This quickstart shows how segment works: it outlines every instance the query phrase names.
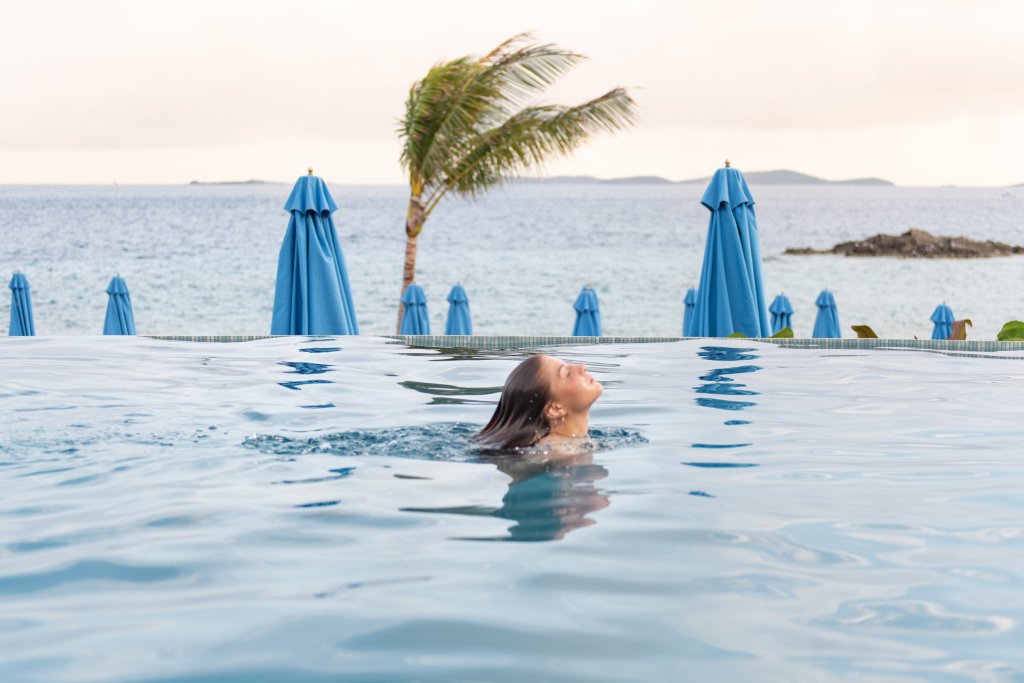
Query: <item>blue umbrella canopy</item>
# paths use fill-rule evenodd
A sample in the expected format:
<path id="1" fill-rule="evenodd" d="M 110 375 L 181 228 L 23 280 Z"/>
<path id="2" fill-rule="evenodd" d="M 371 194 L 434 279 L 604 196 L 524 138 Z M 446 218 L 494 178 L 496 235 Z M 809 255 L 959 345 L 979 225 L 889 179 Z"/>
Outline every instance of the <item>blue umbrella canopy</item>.
<path id="1" fill-rule="evenodd" d="M 931 338 L 934 340 L 945 340 L 949 338 L 952 333 L 952 324 L 955 320 L 954 314 L 949 306 L 942 302 L 934 311 L 930 318 L 934 325 Z"/>
<path id="2" fill-rule="evenodd" d="M 836 303 L 833 296 L 829 291 L 825 290 L 820 293 L 816 301 L 816 304 L 819 310 L 815 321 L 812 338 L 841 338 L 841 333 Z"/>
<path id="3" fill-rule="evenodd" d="M 290 218 L 279 256 L 271 334 L 321 334 L 354 335 L 359 333 L 344 257 L 332 216 L 337 207 L 323 180 L 310 174 L 297 181 L 284 207 Z"/>
<path id="4" fill-rule="evenodd" d="M 445 329 L 445 335 L 472 335 L 472 325 L 468 297 L 464 289 L 459 283 L 452 287 L 447 297 L 449 306 Z"/>
<path id="5" fill-rule="evenodd" d="M 429 335 L 431 331 L 427 309 L 427 303 L 424 291 L 419 285 L 412 283 L 406 289 L 401 299 L 404 306 L 404 311 L 400 331 L 401 335 Z"/>
<path id="6" fill-rule="evenodd" d="M 682 334 L 685 337 L 696 336 L 692 333 L 696 317 L 694 312 L 697 301 L 697 294 L 695 288 L 689 288 L 686 293 L 683 301 L 684 305 L 684 312 Z"/>
<path id="7" fill-rule="evenodd" d="M 776 334 L 782 329 L 788 327 L 792 328 L 792 323 L 791 319 L 793 310 L 789 300 L 784 294 L 779 294 L 773 301 L 769 308 L 771 316 L 771 328 L 772 334 Z"/>
<path id="8" fill-rule="evenodd" d="M 103 329 L 103 335 L 136 335 L 134 317 L 129 292 L 124 279 L 119 276 L 114 276 L 106 290 L 108 294 L 108 302 Z"/>
<path id="9" fill-rule="evenodd" d="M 586 285 L 580 293 L 574 304 L 576 315 L 572 336 L 600 336 L 602 332 L 601 318 L 598 299 L 595 291 Z"/>
<path id="10" fill-rule="evenodd" d="M 771 335 L 762 282 L 760 246 L 753 199 L 743 175 L 726 163 L 726 167 L 715 172 L 701 202 L 711 213 L 695 311 L 694 336 L 709 336 L 722 337 L 738 332 L 750 337 L 765 337 Z"/>
<path id="11" fill-rule="evenodd" d="M 12 292 L 9 336 L 34 336 L 35 333 L 29 283 L 23 274 L 16 272 L 8 285 Z"/>

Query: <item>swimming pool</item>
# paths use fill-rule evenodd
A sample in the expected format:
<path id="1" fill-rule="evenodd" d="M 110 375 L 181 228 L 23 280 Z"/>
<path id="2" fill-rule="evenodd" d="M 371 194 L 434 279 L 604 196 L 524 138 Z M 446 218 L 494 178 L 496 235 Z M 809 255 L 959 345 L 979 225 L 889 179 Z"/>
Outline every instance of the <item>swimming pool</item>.
<path id="1" fill-rule="evenodd" d="M 1024 468 L 1021 463 L 1024 360 L 904 351 L 784 348 L 739 339 L 552 347 L 548 352 L 586 364 L 607 389 L 591 415 L 604 449 L 587 461 L 564 466 L 530 463 L 518 469 L 482 460 L 465 447 L 467 436 L 490 415 L 500 384 L 525 351 L 423 348 L 383 338 L 277 338 L 237 344 L 189 343 L 144 338 L 42 337 L 0 341 L 0 681 L 308 681 L 997 680 L 1024 679 Z"/>

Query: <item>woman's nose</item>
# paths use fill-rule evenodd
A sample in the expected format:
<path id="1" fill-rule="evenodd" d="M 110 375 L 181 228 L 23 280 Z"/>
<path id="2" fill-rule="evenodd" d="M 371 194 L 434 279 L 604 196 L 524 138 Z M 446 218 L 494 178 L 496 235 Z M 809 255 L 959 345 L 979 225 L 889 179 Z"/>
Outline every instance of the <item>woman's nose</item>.
<path id="1" fill-rule="evenodd" d="M 587 369 L 585 365 L 586 364 L 580 363 L 576 365 L 576 369 L 579 374 L 581 374 L 585 373 Z"/>

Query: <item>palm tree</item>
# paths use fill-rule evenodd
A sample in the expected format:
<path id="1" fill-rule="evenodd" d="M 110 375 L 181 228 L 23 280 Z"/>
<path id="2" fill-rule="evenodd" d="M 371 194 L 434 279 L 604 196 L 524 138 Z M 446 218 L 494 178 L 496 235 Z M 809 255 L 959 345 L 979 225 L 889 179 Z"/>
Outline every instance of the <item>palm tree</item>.
<path id="1" fill-rule="evenodd" d="M 568 155 L 601 131 L 618 131 L 635 122 L 636 104 L 623 88 L 616 88 L 594 99 L 572 107 L 556 105 L 526 106 L 529 100 L 586 57 L 550 44 L 536 44 L 529 33 L 512 37 L 481 58 L 468 56 L 433 66 L 424 78 L 412 84 L 398 132 L 403 144 L 400 161 L 409 178 L 410 192 L 405 229 L 407 237 L 401 293 L 414 279 L 418 238 L 427 219 L 447 192 L 473 197 L 554 157 Z M 401 323 L 401 304 L 398 319 Z"/>

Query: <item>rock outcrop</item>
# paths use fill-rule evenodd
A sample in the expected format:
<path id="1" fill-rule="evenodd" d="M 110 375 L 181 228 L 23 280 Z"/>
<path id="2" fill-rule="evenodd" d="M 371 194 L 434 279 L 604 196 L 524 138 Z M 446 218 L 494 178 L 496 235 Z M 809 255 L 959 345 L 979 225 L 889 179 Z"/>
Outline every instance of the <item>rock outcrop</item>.
<path id="1" fill-rule="evenodd" d="M 907 258 L 984 258 L 1020 254 L 1024 254 L 1024 247 L 992 241 L 978 241 L 963 237 L 952 237 L 934 236 L 924 230 L 912 229 L 900 235 L 889 235 L 879 234 L 864 240 L 840 243 L 828 250 L 817 250 L 809 248 L 789 248 L 783 253 L 793 255 L 820 254 L 840 254 L 848 256 L 893 256 Z"/>

